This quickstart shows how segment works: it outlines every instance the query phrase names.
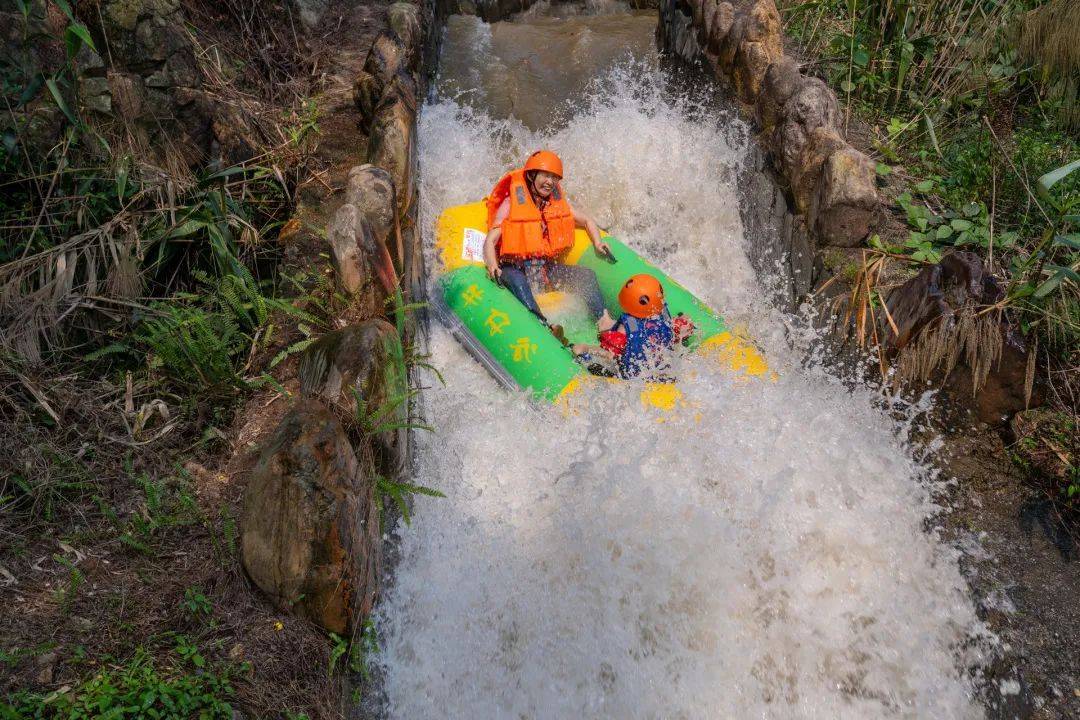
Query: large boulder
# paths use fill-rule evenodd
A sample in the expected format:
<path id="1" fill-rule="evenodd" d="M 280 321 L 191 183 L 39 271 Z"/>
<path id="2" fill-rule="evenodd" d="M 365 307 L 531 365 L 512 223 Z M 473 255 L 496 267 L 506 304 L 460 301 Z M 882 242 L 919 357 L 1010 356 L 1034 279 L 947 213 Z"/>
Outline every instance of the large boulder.
<path id="1" fill-rule="evenodd" d="M 878 220 L 880 209 L 877 195 L 875 166 L 872 160 L 849 145 L 845 144 L 833 151 L 823 164 L 812 209 L 808 215 L 822 244 L 850 247 L 860 244 Z"/>
<path id="2" fill-rule="evenodd" d="M 251 580 L 280 607 L 312 621 L 333 633 L 352 633 L 370 611 L 376 594 L 380 552 L 380 530 L 373 475 L 360 464 L 338 419 L 323 404 L 313 399 L 302 399 L 288 412 L 262 448 L 244 495 L 241 523 L 242 562 Z"/>
<path id="3" fill-rule="evenodd" d="M 381 238 L 376 234 L 368 217 L 354 205 L 347 203 L 339 208 L 332 217 L 327 229 L 327 237 L 330 244 L 331 258 L 339 288 L 353 299 L 353 303 L 360 315 L 367 317 L 377 314 L 381 310 L 386 298 L 392 294 L 397 284 L 397 277 L 389 251 L 385 245 L 386 237 Z"/>
<path id="4" fill-rule="evenodd" d="M 407 371 L 404 365 L 401 341 L 394 326 L 382 319 L 370 319 L 322 336 L 305 350 L 300 360 L 299 373 L 302 395 L 319 399 L 333 409 L 341 421 L 364 441 L 368 440 L 367 434 L 383 426 L 382 431 L 373 433 L 375 462 L 387 476 L 394 476 L 404 469 L 407 457 L 408 434 L 405 425 L 409 411 L 407 392 Z"/>
<path id="5" fill-rule="evenodd" d="M 396 195 L 393 179 L 385 169 L 369 163 L 354 167 L 349 171 L 346 189 L 346 203 L 355 206 L 360 213 L 369 220 L 372 230 L 384 243 L 394 231 Z"/>
<path id="6" fill-rule="evenodd" d="M 1027 406 L 1041 404 L 1038 388 L 1029 388 L 1028 353 L 1023 339 L 1002 311 L 983 311 L 1003 299 L 1004 291 L 997 279 L 987 272 L 978 256 L 967 252 L 956 252 L 945 256 L 940 263 L 925 268 L 915 277 L 890 292 L 886 299 L 887 315 L 880 313 L 879 328 L 887 357 L 895 360 L 901 381 L 916 382 L 935 381 L 957 400 L 969 405 L 980 421 L 998 426 Z"/>

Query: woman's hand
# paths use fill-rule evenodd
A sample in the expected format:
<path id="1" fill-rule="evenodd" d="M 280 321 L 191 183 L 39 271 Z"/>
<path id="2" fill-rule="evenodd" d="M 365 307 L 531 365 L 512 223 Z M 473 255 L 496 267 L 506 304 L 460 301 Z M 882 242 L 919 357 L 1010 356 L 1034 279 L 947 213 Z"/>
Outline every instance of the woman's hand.
<path id="1" fill-rule="evenodd" d="M 608 244 L 599 238 L 593 241 L 593 245 L 596 252 L 601 255 L 605 255 L 610 256 L 611 252 L 610 248 Z"/>
<path id="2" fill-rule="evenodd" d="M 501 270 L 496 260 L 491 258 L 485 258 L 485 265 L 488 277 L 493 281 L 500 282 L 501 278 Z"/>

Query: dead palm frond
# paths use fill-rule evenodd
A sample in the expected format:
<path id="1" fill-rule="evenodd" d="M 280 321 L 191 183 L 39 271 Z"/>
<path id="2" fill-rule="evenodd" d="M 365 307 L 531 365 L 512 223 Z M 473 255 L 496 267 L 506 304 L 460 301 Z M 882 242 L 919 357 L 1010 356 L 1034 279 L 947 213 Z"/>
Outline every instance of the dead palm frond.
<path id="1" fill-rule="evenodd" d="M 972 395 L 976 396 L 984 385 L 989 374 L 998 364 L 1003 349 L 1002 310 L 979 314 L 975 305 L 960 308 L 953 316 L 943 316 L 922 329 L 913 341 L 899 351 L 896 365 L 897 369 L 896 383 L 901 384 L 926 381 L 940 374 L 943 379 L 949 376 L 962 359 L 972 373 Z"/>
<path id="2" fill-rule="evenodd" d="M 81 306 L 113 300 L 131 300 L 138 296 L 141 287 L 140 264 L 136 255 L 138 240 L 133 217 L 123 212 L 98 227 L 75 236 L 45 251 L 12 261 L 0 267 L 0 347 L 34 364 L 41 361 L 43 347 L 52 347 L 65 320 Z"/>

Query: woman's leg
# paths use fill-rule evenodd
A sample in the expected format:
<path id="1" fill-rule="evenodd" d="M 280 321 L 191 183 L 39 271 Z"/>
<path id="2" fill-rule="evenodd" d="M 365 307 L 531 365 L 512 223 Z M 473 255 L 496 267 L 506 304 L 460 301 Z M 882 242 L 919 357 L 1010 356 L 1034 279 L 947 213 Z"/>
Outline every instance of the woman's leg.
<path id="1" fill-rule="evenodd" d="M 521 269 L 513 265 L 500 265 L 502 283 L 525 307 L 539 318 L 546 324 L 548 321 L 541 311 L 536 301 L 526 275 Z"/>
<path id="2" fill-rule="evenodd" d="M 586 303 L 591 314 L 597 319 L 604 313 L 605 307 L 595 272 L 588 268 L 557 263 L 552 263 L 549 269 L 549 277 L 552 283 L 558 288 L 564 288 L 582 297 Z"/>

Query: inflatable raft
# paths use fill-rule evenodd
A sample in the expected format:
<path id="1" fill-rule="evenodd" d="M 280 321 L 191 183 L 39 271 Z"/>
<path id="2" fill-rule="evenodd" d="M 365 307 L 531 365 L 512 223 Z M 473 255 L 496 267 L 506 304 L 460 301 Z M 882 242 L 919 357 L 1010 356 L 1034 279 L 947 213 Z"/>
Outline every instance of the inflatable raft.
<path id="1" fill-rule="evenodd" d="M 432 306 L 440 319 L 469 352 L 507 389 L 525 389 L 536 397 L 556 402 L 574 392 L 586 379 L 594 378 L 530 311 L 507 290 L 488 278 L 483 263 L 483 245 L 487 230 L 487 211 L 483 201 L 449 208 L 437 219 L 436 241 L 443 265 L 433 293 Z M 688 344 L 693 351 L 709 355 L 724 366 L 752 377 L 768 373 L 767 363 L 751 344 L 731 333 L 721 317 L 674 280 L 612 236 L 603 237 L 612 251 L 614 262 L 596 253 L 585 231 L 577 229 L 574 244 L 563 262 L 591 268 L 596 274 L 606 306 L 614 319 L 622 313 L 616 297 L 627 278 L 638 273 L 651 273 L 662 283 L 671 315 L 684 314 L 697 326 Z M 535 296 L 547 318 L 562 325 L 569 342 L 598 344 L 596 326 L 581 300 L 556 290 Z M 642 396 L 645 402 L 665 409 L 674 406 L 682 395 L 674 383 L 647 383 Z"/>

